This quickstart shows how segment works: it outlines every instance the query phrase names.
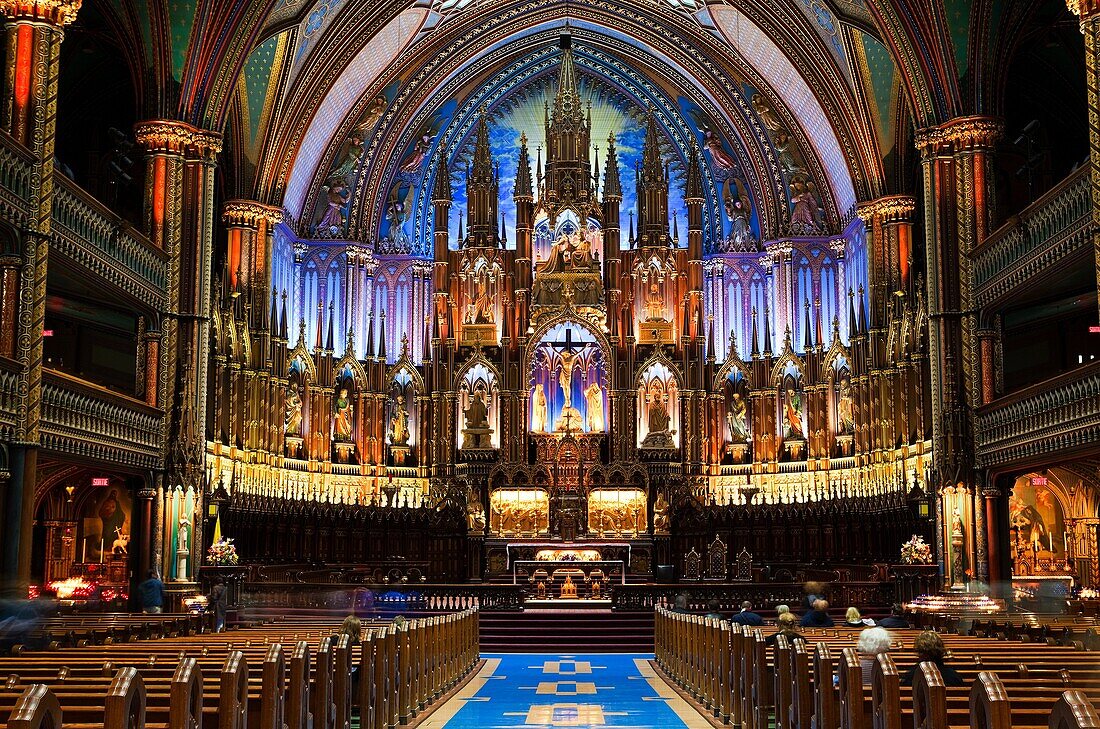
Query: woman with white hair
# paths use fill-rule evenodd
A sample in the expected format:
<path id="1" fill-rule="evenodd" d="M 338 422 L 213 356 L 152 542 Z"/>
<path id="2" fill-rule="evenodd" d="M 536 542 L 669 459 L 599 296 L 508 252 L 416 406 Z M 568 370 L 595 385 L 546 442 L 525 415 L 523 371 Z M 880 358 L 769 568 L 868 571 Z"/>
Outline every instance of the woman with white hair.
<path id="1" fill-rule="evenodd" d="M 872 627 L 864 630 L 860 633 L 857 644 L 857 649 L 860 655 L 860 662 L 862 673 L 862 683 L 866 686 L 872 685 L 874 668 L 878 655 L 889 652 L 892 641 L 891 635 L 886 629 L 879 627 Z"/>

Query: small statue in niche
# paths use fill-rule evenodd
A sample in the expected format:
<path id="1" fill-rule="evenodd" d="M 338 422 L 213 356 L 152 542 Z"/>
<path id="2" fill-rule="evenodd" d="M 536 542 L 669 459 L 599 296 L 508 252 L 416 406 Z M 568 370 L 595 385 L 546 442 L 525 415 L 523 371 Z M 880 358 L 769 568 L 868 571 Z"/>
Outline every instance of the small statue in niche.
<path id="1" fill-rule="evenodd" d="M 340 388 L 334 406 L 334 440 L 341 442 L 350 442 L 352 439 L 352 420 L 354 407 L 349 397 L 347 388 Z"/>
<path id="2" fill-rule="evenodd" d="M 670 448 L 674 447 L 670 425 L 671 419 L 662 398 L 659 393 L 654 393 L 649 400 L 647 421 L 649 431 L 642 443 L 642 448 Z"/>
<path id="3" fill-rule="evenodd" d="M 405 397 L 399 394 L 396 398 L 390 422 L 390 441 L 392 445 L 401 446 L 407 446 L 410 437 L 409 426 L 409 415 L 405 405 Z"/>
<path id="4" fill-rule="evenodd" d="M 749 437 L 747 405 L 740 393 L 735 392 L 732 396 L 729 412 L 727 414 L 727 421 L 729 425 L 730 435 L 732 443 L 746 443 Z"/>
<path id="5" fill-rule="evenodd" d="M 479 495 L 475 489 L 472 488 L 468 491 L 466 499 L 468 531 L 472 533 L 477 532 L 479 533 L 484 531 L 486 525 L 485 518 L 485 513 Z"/>
<path id="6" fill-rule="evenodd" d="M 488 410 L 485 400 L 485 392 L 481 389 L 477 389 L 464 412 L 466 426 L 463 430 L 463 448 L 475 449 L 492 447 L 491 442 L 492 429 L 489 425 Z"/>
<path id="7" fill-rule="evenodd" d="M 654 533 L 668 533 L 670 521 L 669 515 L 670 507 L 662 491 L 658 493 L 653 507 L 654 515 Z"/>
<path id="8" fill-rule="evenodd" d="M 534 390 L 532 410 L 531 432 L 545 432 L 547 423 L 547 401 L 544 387 L 542 383 L 536 383 Z"/>
<path id="9" fill-rule="evenodd" d="M 303 415 L 302 411 L 303 403 L 297 387 L 291 387 L 287 392 L 285 404 L 285 431 L 286 435 L 296 436 L 300 434 Z"/>
<path id="10" fill-rule="evenodd" d="M 603 405 L 603 393 L 602 389 L 598 383 L 592 383 L 585 388 L 584 393 L 586 400 L 586 428 L 588 432 L 603 432 L 605 427 Z"/>

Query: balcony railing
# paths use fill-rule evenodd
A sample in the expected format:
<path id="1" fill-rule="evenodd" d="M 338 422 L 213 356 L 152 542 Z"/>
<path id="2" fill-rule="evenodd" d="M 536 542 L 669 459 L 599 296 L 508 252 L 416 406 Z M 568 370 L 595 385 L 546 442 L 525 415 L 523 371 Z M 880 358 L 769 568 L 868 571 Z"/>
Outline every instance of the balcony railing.
<path id="1" fill-rule="evenodd" d="M 57 176 L 53 210 L 53 246 L 64 255 L 91 270 L 121 290 L 129 292 L 153 308 L 160 308 L 164 300 L 168 274 L 167 254 L 153 246 L 146 237 L 89 195 L 68 178 Z"/>
<path id="2" fill-rule="evenodd" d="M 25 223 L 27 214 L 27 203 L 30 198 L 31 187 L 31 171 L 33 163 L 33 157 L 27 149 L 19 144 L 6 133 L 0 131 L 0 214 L 17 224 Z"/>
<path id="3" fill-rule="evenodd" d="M 1072 254 L 1091 244 L 1092 219 L 1089 168 L 1085 166 L 1072 173 L 1060 183 L 996 231 L 970 255 L 973 260 L 978 306 L 988 306 L 1037 274 L 1054 266 Z"/>
<path id="4" fill-rule="evenodd" d="M 978 410 L 976 426 L 976 453 L 979 466 L 987 467 L 1038 459 L 1053 453 L 1065 453 L 1100 443 L 1100 360 L 1005 396 Z"/>
<path id="5" fill-rule="evenodd" d="M 17 392 L 20 367 L 19 362 L 0 356 L 0 437 L 8 438 L 17 426 L 18 410 L 18 399 Z"/>
<path id="6" fill-rule="evenodd" d="M 163 413 L 139 400 L 116 393 L 54 370 L 46 370 L 43 379 L 41 444 L 45 448 L 57 452 L 144 469 L 162 467 L 161 448 L 162 444 L 161 427 Z"/>

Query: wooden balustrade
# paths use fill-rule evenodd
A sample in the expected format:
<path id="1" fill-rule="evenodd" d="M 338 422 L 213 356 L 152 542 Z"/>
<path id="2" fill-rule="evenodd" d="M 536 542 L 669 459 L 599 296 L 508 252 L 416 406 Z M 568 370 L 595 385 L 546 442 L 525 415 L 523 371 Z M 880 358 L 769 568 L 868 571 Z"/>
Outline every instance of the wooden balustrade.
<path id="1" fill-rule="evenodd" d="M 911 724 L 916 729 L 944 729 L 967 726 L 973 729 L 1009 729 L 1047 724 L 1058 729 L 1100 729 L 1093 703 L 1100 700 L 1100 671 L 1092 653 L 1033 642 L 1016 643 L 951 634 L 943 636 L 948 647 L 960 657 L 971 653 L 969 666 L 956 661 L 957 671 L 972 678 L 969 690 L 946 686 L 937 665 L 928 661 L 913 666 L 912 687 L 902 686 L 902 668 L 909 668 L 916 660 L 905 652 L 880 654 L 871 665 L 871 683 L 865 684 L 863 665 L 854 645 L 859 630 L 806 631 L 807 636 L 793 638 L 780 634 L 768 641 L 762 629 L 656 608 L 654 659 L 666 676 L 694 698 L 700 706 L 731 725 L 751 729 L 898 729 Z M 915 631 L 903 634 L 911 641 Z"/>
<path id="2" fill-rule="evenodd" d="M 355 709 L 363 729 L 389 729 L 412 721 L 456 685 L 479 662 L 477 609 L 367 628 L 357 648 L 347 635 L 324 635 L 327 626 L 276 625 L 205 636 L 71 649 L 52 654 L 48 664 L 35 654 L 0 659 L 0 672 L 10 678 L 0 690 L 0 716 L 9 716 L 8 725 L 20 729 L 58 729 L 63 726 L 102 726 L 106 729 L 142 729 L 147 724 L 181 728 L 200 725 L 206 713 L 207 723 L 223 729 L 240 729 L 258 722 L 261 729 L 351 729 Z M 316 627 L 316 643 L 297 639 L 298 631 Z M 294 640 L 288 665 L 281 641 Z M 257 683 L 249 666 L 260 666 Z"/>

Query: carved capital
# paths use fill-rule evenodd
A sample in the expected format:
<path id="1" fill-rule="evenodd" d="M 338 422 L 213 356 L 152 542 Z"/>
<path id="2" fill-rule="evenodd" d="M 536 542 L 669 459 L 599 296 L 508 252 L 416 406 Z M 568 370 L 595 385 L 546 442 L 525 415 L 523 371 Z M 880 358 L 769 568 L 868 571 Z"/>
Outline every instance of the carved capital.
<path id="1" fill-rule="evenodd" d="M 896 195 L 879 198 L 868 202 L 860 203 L 857 207 L 856 213 L 866 224 L 876 217 L 881 218 L 883 223 L 901 223 L 910 222 L 916 207 L 915 200 L 912 196 Z"/>
<path id="2" fill-rule="evenodd" d="M 222 133 L 213 131 L 200 129 L 195 129 L 191 144 L 190 151 L 199 159 L 206 162 L 213 162 L 216 155 L 222 151 Z"/>
<path id="3" fill-rule="evenodd" d="M 227 226 L 237 227 L 258 228 L 261 220 L 266 220 L 269 224 L 274 225 L 283 221 L 283 212 L 281 208 L 263 204 L 253 200 L 231 200 L 224 203 L 222 219 Z"/>
<path id="4" fill-rule="evenodd" d="M 1002 120 L 990 117 L 970 116 L 956 118 L 937 126 L 918 130 L 915 136 L 915 144 L 923 158 L 928 159 L 934 156 L 946 156 L 963 151 L 979 149 L 992 149 L 1004 134 L 1004 124 Z"/>
<path id="5" fill-rule="evenodd" d="M 16 21 L 20 20 L 46 22 L 62 27 L 73 22 L 82 4 L 82 0 L 0 0 L 0 10 L 7 19 Z"/>
<path id="6" fill-rule="evenodd" d="M 151 120 L 137 123 L 134 128 L 136 143 L 146 151 L 152 153 L 161 153 L 182 154 L 190 144 L 195 130 L 192 126 L 182 122 L 167 120 Z"/>
<path id="7" fill-rule="evenodd" d="M 1079 17 L 1082 24 L 1100 17 L 1100 0 L 1065 0 L 1069 10 Z"/>

